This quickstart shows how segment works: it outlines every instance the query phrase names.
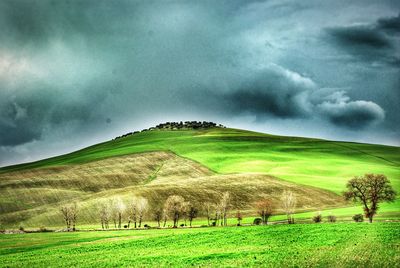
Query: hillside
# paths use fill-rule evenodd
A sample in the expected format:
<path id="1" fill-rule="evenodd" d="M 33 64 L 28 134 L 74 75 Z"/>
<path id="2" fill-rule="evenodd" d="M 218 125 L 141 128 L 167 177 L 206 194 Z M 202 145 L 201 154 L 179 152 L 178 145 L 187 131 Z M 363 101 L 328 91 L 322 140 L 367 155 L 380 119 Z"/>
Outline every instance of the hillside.
<path id="1" fill-rule="evenodd" d="M 283 189 L 292 189 L 299 198 L 298 211 L 316 210 L 328 207 L 341 207 L 346 205 L 338 194 L 342 191 L 347 180 L 354 176 L 370 172 L 386 174 L 398 192 L 400 188 L 400 147 L 329 141 L 314 139 L 276 136 L 248 131 L 219 127 L 202 129 L 168 129 L 144 131 L 92 146 L 73 153 L 32 163 L 0 168 L 0 221 L 4 224 L 50 225 L 60 223 L 58 212 L 59 205 L 69 200 L 77 200 L 82 206 L 82 217 L 85 222 L 96 222 L 97 212 L 94 208 L 101 201 L 117 196 L 127 200 L 134 194 L 146 196 L 153 206 L 161 204 L 169 194 L 180 194 L 199 204 L 217 199 L 220 192 L 229 190 L 235 198 L 235 206 L 248 210 L 252 210 L 252 202 L 261 196 L 268 195 L 277 200 Z M 391 207 L 399 208 L 399 201 Z"/>

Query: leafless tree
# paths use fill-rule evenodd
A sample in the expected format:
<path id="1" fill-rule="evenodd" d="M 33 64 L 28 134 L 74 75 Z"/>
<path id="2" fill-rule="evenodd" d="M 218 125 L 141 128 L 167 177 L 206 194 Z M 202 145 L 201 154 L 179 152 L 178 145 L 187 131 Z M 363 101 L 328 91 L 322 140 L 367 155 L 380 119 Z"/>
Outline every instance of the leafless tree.
<path id="1" fill-rule="evenodd" d="M 282 195 L 281 198 L 283 209 L 285 212 L 287 216 L 288 223 L 294 223 L 293 213 L 294 213 L 296 205 L 296 198 L 292 191 L 286 190 L 285 190 Z"/>
<path id="2" fill-rule="evenodd" d="M 374 216 L 379 208 L 379 203 L 385 201 L 389 202 L 393 202 L 396 197 L 396 193 L 390 184 L 390 182 L 385 175 L 381 174 L 365 174 L 364 176 L 356 177 L 348 181 L 347 186 L 348 191 L 344 192 L 344 196 L 346 200 L 352 200 L 356 202 L 360 202 L 364 207 L 364 211 L 366 218 L 367 216 L 371 224 Z"/>
<path id="3" fill-rule="evenodd" d="M 134 224 L 134 228 L 137 228 L 138 212 L 138 204 L 137 200 L 138 200 L 136 196 L 134 196 L 131 200 L 128 207 L 128 228 L 130 228 L 130 225 L 132 221 Z"/>
<path id="4" fill-rule="evenodd" d="M 66 224 L 67 229 L 70 229 L 71 224 L 70 219 L 69 210 L 69 206 L 65 205 L 61 207 L 61 212 L 63 216 L 63 218 Z"/>
<path id="5" fill-rule="evenodd" d="M 100 217 L 101 221 L 102 229 L 107 229 L 109 228 L 110 212 L 109 204 L 107 203 L 102 203 L 100 206 Z"/>
<path id="6" fill-rule="evenodd" d="M 222 196 L 219 207 L 220 208 L 221 218 L 221 225 L 227 226 L 227 214 L 230 207 L 231 199 L 230 193 L 228 192 L 224 192 L 222 195 Z"/>
<path id="7" fill-rule="evenodd" d="M 190 208 L 191 204 L 189 201 L 185 201 L 182 206 L 181 213 L 181 217 L 183 218 L 184 222 L 184 226 L 187 226 L 187 221 Z"/>
<path id="8" fill-rule="evenodd" d="M 171 195 L 173 196 L 169 196 L 167 200 L 166 199 L 165 207 L 168 214 L 173 221 L 173 227 L 176 229 L 180 218 L 182 214 L 182 211 L 185 201 L 183 197 L 178 195 Z"/>
<path id="9" fill-rule="evenodd" d="M 163 226 L 165 229 L 167 221 L 168 217 L 168 210 L 165 206 L 162 211 L 163 215 L 162 213 L 163 217 L 162 215 L 163 219 Z"/>
<path id="10" fill-rule="evenodd" d="M 274 211 L 274 207 L 273 203 L 271 199 L 266 198 L 256 202 L 256 204 L 255 205 L 258 213 L 262 220 L 262 224 L 267 224 L 268 220 L 272 215 Z"/>
<path id="11" fill-rule="evenodd" d="M 214 208 L 215 207 L 212 203 L 208 202 L 207 201 L 204 205 L 204 207 L 206 214 L 208 226 L 210 226 L 211 212 Z"/>
<path id="12" fill-rule="evenodd" d="M 74 202 L 70 207 L 70 221 L 72 225 L 72 230 L 74 231 L 76 230 L 76 226 L 78 211 L 78 207 L 76 202 Z"/>
<path id="13" fill-rule="evenodd" d="M 195 207 L 189 202 L 188 206 L 188 210 L 187 215 L 188 215 L 189 223 L 190 227 L 192 227 L 192 223 L 193 219 L 197 217 L 198 213 L 198 209 Z"/>
<path id="14" fill-rule="evenodd" d="M 148 209 L 148 202 L 146 198 L 140 197 L 137 200 L 138 215 L 139 221 L 139 228 L 141 227 L 142 219 L 143 221 L 144 216 Z"/>
<path id="15" fill-rule="evenodd" d="M 114 216 L 118 222 L 118 228 L 122 228 L 122 220 L 123 214 L 125 211 L 126 207 L 124 203 L 121 198 L 117 198 L 113 200 L 114 210 Z"/>
<path id="16" fill-rule="evenodd" d="M 68 230 L 70 230 L 70 229 L 72 225 L 72 230 L 75 231 L 76 229 L 77 216 L 78 210 L 77 204 L 75 201 L 74 203 L 69 205 L 65 205 L 61 207 L 61 212 L 62 214 Z"/>
<path id="17" fill-rule="evenodd" d="M 241 222 L 243 218 L 240 210 L 237 210 L 236 215 L 235 215 L 238 222 L 238 224 L 236 225 L 240 226 L 241 224 Z"/>
<path id="18" fill-rule="evenodd" d="M 153 210 L 153 218 L 157 223 L 159 228 L 161 226 L 160 223 L 163 218 L 163 209 L 159 207 L 158 207 Z"/>

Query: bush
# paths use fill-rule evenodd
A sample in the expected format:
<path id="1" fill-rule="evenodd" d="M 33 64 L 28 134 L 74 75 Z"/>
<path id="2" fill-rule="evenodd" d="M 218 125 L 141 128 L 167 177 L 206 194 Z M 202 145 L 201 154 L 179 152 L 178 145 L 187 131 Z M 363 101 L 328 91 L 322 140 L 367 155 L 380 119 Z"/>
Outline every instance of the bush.
<path id="1" fill-rule="evenodd" d="M 128 225 L 124 225 L 125 230 L 127 227 L 128 229 Z"/>
<path id="2" fill-rule="evenodd" d="M 22 226 L 20 226 L 19 229 L 20 231 L 24 231 L 24 227 Z"/>
<path id="3" fill-rule="evenodd" d="M 330 215 L 327 217 L 328 221 L 329 222 L 336 222 L 336 216 L 332 215 Z"/>
<path id="4" fill-rule="evenodd" d="M 186 225 L 184 224 L 180 224 L 180 227 L 184 227 Z"/>
<path id="5" fill-rule="evenodd" d="M 362 214 L 356 214 L 351 218 L 356 222 L 363 222 L 364 219 Z"/>
<path id="6" fill-rule="evenodd" d="M 150 228 L 151 227 L 147 224 L 144 224 L 145 229 L 146 228 Z"/>
<path id="7" fill-rule="evenodd" d="M 322 222 L 322 217 L 321 213 L 317 213 L 312 219 L 314 223 L 318 223 Z"/>
<path id="8" fill-rule="evenodd" d="M 262 219 L 260 218 L 255 218 L 253 222 L 254 225 L 260 225 L 262 223 Z"/>

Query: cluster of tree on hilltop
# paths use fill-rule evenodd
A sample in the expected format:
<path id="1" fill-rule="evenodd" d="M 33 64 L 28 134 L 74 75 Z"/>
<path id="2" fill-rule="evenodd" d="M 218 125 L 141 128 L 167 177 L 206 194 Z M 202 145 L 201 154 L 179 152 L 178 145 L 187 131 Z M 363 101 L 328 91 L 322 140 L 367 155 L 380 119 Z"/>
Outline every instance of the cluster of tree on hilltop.
<path id="1" fill-rule="evenodd" d="M 168 122 L 157 125 L 155 128 L 150 128 L 150 130 L 153 129 L 205 129 L 218 127 L 223 128 L 224 126 L 220 124 L 217 125 L 216 123 L 203 121 L 204 122 L 196 121 L 187 121 L 183 122 L 181 121 L 179 122 Z"/>
<path id="2" fill-rule="evenodd" d="M 113 140 L 125 137 L 142 132 L 158 130 L 170 130 L 191 129 L 200 129 L 221 128 L 226 128 L 223 125 L 214 123 L 215 122 L 197 121 L 187 121 L 183 122 L 182 121 L 178 122 L 169 122 L 158 124 L 157 126 L 146 129 L 141 130 L 143 131 L 138 131 L 130 132 L 120 136 L 117 137 Z"/>

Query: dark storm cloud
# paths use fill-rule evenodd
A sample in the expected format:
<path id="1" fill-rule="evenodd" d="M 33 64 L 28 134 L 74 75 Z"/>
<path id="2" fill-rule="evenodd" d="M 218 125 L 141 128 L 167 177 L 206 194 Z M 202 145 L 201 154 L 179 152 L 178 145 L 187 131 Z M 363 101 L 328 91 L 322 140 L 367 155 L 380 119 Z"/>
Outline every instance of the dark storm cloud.
<path id="1" fill-rule="evenodd" d="M 399 67 L 400 60 L 400 56 L 398 53 L 398 38 L 397 33 L 399 30 L 399 17 L 392 17 L 388 18 L 381 18 L 376 23 L 365 25 L 343 26 L 326 28 L 325 31 L 331 37 L 328 39 L 338 46 L 338 47 L 362 60 L 381 62 L 393 65 Z"/>
<path id="2" fill-rule="evenodd" d="M 207 98 L 214 100 L 214 107 L 218 107 L 223 108 L 224 112 L 230 115 L 250 114 L 256 116 L 260 121 L 266 117 L 295 118 L 308 117 L 310 113 L 308 99 L 308 95 L 317 88 L 313 81 L 307 78 L 276 65 L 271 65 L 258 70 L 254 70 L 249 77 L 242 77 L 240 81 L 235 80 L 228 90 L 223 91 L 214 89 L 207 94 Z M 199 96 L 195 96 L 194 102 L 199 99 Z M 207 103 L 206 99 L 203 103 Z"/>
<path id="3" fill-rule="evenodd" d="M 247 77 L 242 77 L 240 82 L 236 80 L 232 84 L 230 90 L 220 91 L 210 91 L 204 95 L 200 105 L 204 106 L 208 106 L 230 116 L 247 115 L 254 115 L 258 121 L 264 121 L 269 118 L 292 119 L 296 119 L 319 118 L 326 119 L 335 126 L 351 129 L 364 129 L 370 126 L 383 121 L 385 117 L 385 112 L 379 105 L 371 101 L 357 100 L 352 100 L 343 90 L 332 90 L 327 92 L 320 90 L 316 84 L 309 78 L 305 77 L 276 65 L 271 65 L 267 67 L 253 72 L 251 76 Z M 198 100 L 202 98 L 197 94 L 192 102 L 199 104 Z"/>
<path id="4" fill-rule="evenodd" d="M 324 98 L 326 99 L 321 103 L 316 105 L 317 109 L 322 116 L 325 117 L 334 124 L 340 126 L 352 129 L 362 129 L 381 121 L 385 118 L 385 114 L 382 108 L 374 102 L 358 100 L 353 102 L 343 91 L 338 91 Z"/>
<path id="5" fill-rule="evenodd" d="M 344 1 L 298 3 L 290 0 L 248 1 L 204 1 L 58 0 L 3 0 L 0 4 L 0 165 L 52 155 L 100 141 L 165 120 L 214 120 L 227 124 L 243 116 L 250 116 L 252 124 L 260 126 L 259 130 L 269 132 L 274 120 L 308 123 L 310 131 L 291 134 L 305 135 L 319 133 L 321 121 L 328 128 L 340 133 L 344 129 L 364 128 L 365 135 L 375 130 L 374 125 L 387 124 L 386 130 L 397 122 L 398 101 L 393 93 L 399 82 L 393 70 L 394 62 L 399 61 L 397 38 L 399 16 L 393 16 L 392 3 L 384 1 L 379 5 L 372 1 L 353 1 L 354 7 L 366 9 L 357 17 L 362 19 L 362 25 L 353 20 L 354 14 Z M 352 67 L 363 70 L 361 74 L 355 72 L 345 63 L 327 59 L 325 55 L 333 55 L 337 50 L 352 55 Z M 371 70 L 366 62 L 380 62 L 390 66 Z M 321 87 L 339 88 L 328 94 L 321 92 Z M 370 19 L 366 14 L 377 11 L 381 18 Z M 326 17 L 332 13 L 340 14 L 327 23 Z M 340 88 L 347 88 L 349 98 L 343 96 Z M 325 36 L 320 31 L 331 25 L 342 25 L 324 30 Z M 356 137 L 353 131 L 348 138 Z M 324 138 L 337 138 L 329 135 Z M 379 75 L 379 79 L 370 75 Z"/>
<path id="6" fill-rule="evenodd" d="M 381 29 L 390 33 L 399 33 L 400 31 L 400 12 L 399 15 L 396 17 L 382 18 L 377 21 L 377 28 L 380 29 Z"/>
<path id="7" fill-rule="evenodd" d="M 344 47 L 362 47 L 374 49 L 380 49 L 391 48 L 391 40 L 387 37 L 381 32 L 377 31 L 377 29 L 366 26 L 347 26 L 349 27 L 344 27 L 330 28 L 326 31 L 335 38 L 337 39 L 338 44 Z"/>

